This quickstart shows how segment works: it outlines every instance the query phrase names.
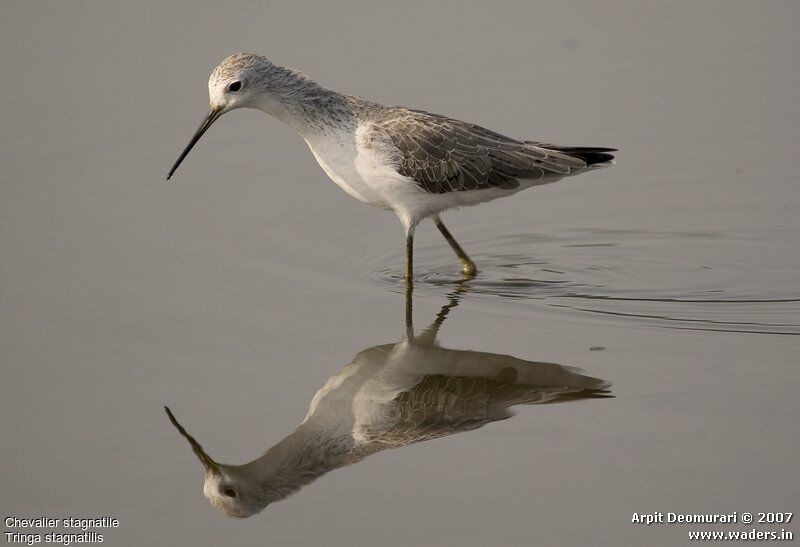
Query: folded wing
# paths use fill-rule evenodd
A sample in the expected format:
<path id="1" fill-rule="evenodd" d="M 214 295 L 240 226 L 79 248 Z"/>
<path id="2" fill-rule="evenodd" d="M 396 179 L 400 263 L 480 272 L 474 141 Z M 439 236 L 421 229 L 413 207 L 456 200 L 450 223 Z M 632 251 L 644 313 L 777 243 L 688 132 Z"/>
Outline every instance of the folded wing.
<path id="1" fill-rule="evenodd" d="M 374 128 L 391 142 L 396 149 L 397 168 L 400 173 L 416 181 L 419 186 L 431 193 L 442 193 L 493 188 L 516 189 L 522 180 L 538 180 L 548 178 L 558 178 L 579 172 L 601 159 L 605 162 L 613 158 L 609 153 L 613 149 L 560 147 L 527 141 L 519 141 L 476 125 L 425 112 L 402 109 L 391 109 L 374 122 Z M 585 155 L 581 151 L 592 152 Z"/>

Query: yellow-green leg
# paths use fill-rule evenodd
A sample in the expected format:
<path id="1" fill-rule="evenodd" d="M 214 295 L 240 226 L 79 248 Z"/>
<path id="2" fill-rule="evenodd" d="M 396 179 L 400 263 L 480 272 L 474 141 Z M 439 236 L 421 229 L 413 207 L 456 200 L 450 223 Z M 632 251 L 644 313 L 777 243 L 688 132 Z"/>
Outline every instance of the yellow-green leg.
<path id="1" fill-rule="evenodd" d="M 406 336 L 409 341 L 413 341 L 414 337 L 413 318 L 413 284 L 409 281 L 406 286 L 405 297 L 405 314 Z"/>
<path id="2" fill-rule="evenodd" d="M 458 257 L 461 262 L 464 276 L 469 277 L 473 277 L 477 274 L 477 269 L 475 264 L 461 247 L 443 223 L 437 214 L 432 218 L 437 227 L 449 244 Z"/>
<path id="3" fill-rule="evenodd" d="M 408 231 L 406 238 L 406 261 L 405 278 L 410 285 L 413 281 L 413 248 L 414 230 L 412 229 Z"/>

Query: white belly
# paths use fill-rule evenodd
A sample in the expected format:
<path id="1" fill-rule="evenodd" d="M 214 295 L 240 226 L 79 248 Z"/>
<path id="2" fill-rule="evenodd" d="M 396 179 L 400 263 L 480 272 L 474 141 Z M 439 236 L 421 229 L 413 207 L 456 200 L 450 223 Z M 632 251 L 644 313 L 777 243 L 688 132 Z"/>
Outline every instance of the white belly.
<path id="1" fill-rule="evenodd" d="M 379 208 L 393 210 L 400 218 L 406 228 L 415 225 L 424 218 L 454 207 L 470 206 L 512 194 L 526 187 L 553 182 L 561 177 L 556 177 L 534 181 L 522 181 L 518 188 L 511 190 L 495 188 L 437 194 L 428 193 L 413 180 L 398 173 L 391 163 L 388 153 L 381 150 L 381 143 L 373 143 L 366 128 L 360 127 L 356 132 L 330 133 L 306 137 L 306 142 L 323 170 L 337 185 L 354 198 Z"/>

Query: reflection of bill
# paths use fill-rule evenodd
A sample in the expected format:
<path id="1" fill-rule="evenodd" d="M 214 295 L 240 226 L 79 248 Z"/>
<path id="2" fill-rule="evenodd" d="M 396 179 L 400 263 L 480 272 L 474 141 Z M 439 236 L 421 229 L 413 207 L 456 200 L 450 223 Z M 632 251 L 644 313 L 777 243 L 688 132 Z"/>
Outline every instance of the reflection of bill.
<path id="1" fill-rule="evenodd" d="M 262 457 L 242 465 L 226 465 L 215 462 L 166 409 L 172 423 L 187 440 L 206 469 L 204 492 L 214 506 L 230 516 L 246 517 L 258 512 L 270 503 L 285 498 L 329 471 L 355 463 L 376 452 L 479 428 L 487 423 L 512 417 L 509 406 L 546 403 L 593 397 L 608 397 L 608 382 L 580 374 L 576 369 L 556 364 L 526 361 L 507 355 L 443 348 L 435 341 L 438 331 L 450 310 L 458 304 L 457 292 L 439 313 L 433 323 L 417 337 L 413 331 L 409 294 L 406 312 L 406 335 L 398 343 L 373 346 L 362 351 L 338 374 L 332 377 L 313 397 L 307 416 L 295 431 L 271 448 Z"/>

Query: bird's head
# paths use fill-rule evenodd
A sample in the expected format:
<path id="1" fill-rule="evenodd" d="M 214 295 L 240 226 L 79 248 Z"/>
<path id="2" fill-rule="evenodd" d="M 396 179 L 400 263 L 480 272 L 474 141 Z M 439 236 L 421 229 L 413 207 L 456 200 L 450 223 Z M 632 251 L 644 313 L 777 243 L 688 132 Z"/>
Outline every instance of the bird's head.
<path id="1" fill-rule="evenodd" d="M 253 489 L 253 484 L 244 473 L 240 472 L 238 466 L 218 465 L 216 473 L 206 470 L 203 489 L 204 495 L 208 498 L 212 505 L 229 517 L 247 518 L 261 511 L 265 507 L 259 490 Z"/>
<path id="2" fill-rule="evenodd" d="M 189 442 L 193 451 L 205 468 L 205 474 L 203 492 L 211 504 L 229 517 L 246 518 L 261 511 L 270 502 L 265 499 L 263 489 L 251 478 L 246 466 L 227 465 L 218 463 L 211 458 L 197 441 L 181 426 L 168 407 L 164 407 L 170 420 L 182 436 Z"/>
<path id="3" fill-rule="evenodd" d="M 304 116 L 308 114 L 305 108 L 308 104 L 320 104 L 333 96 L 332 92 L 324 88 L 297 70 L 276 65 L 263 56 L 250 53 L 237 53 L 228 57 L 214 69 L 208 81 L 210 110 L 190 141 L 174 164 L 167 176 L 168 181 L 183 160 L 211 125 L 225 113 L 240 108 L 257 108 L 279 119 L 299 131 L 305 126 L 306 121 Z"/>
<path id="4" fill-rule="evenodd" d="M 210 109 L 200 126 L 167 175 L 168 181 L 183 160 L 211 125 L 225 113 L 240 108 L 254 108 L 258 106 L 258 101 L 263 98 L 263 92 L 269 89 L 272 80 L 276 79 L 277 67 L 265 57 L 250 53 L 236 53 L 223 60 L 214 70 L 209 78 L 208 84 Z"/>
<path id="5" fill-rule="evenodd" d="M 252 107 L 259 93 L 267 89 L 276 67 L 265 57 L 250 53 L 235 53 L 222 61 L 211 73 L 208 84 L 210 109 L 213 111 L 218 110 L 222 113 L 239 108 Z"/>

